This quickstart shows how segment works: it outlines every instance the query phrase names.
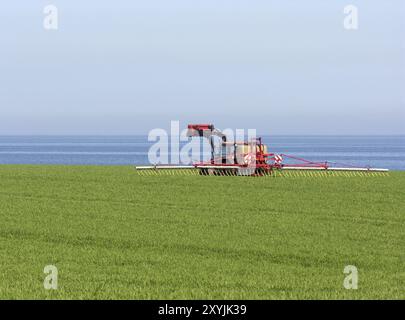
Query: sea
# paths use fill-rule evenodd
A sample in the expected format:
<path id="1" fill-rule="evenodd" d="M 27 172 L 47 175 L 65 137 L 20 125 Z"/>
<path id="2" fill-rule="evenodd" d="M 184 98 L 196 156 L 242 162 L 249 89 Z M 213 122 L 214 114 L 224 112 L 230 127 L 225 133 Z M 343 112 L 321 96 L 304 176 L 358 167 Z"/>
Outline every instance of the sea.
<path id="1" fill-rule="evenodd" d="M 137 136 L 0 136 L 0 164 L 83 165 L 133 165 L 150 164 L 148 153 L 155 142 L 149 141 L 147 136 Z M 268 145 L 269 152 L 288 155 L 284 158 L 285 163 L 292 163 L 297 162 L 291 156 L 305 159 L 315 162 L 328 162 L 337 166 L 344 165 L 367 167 L 385 168 L 393 170 L 405 170 L 405 136 L 263 136 L 263 142 Z M 205 160 L 207 154 L 200 156 Z M 184 143 L 179 146 L 181 150 Z M 172 153 L 169 147 L 168 153 Z"/>

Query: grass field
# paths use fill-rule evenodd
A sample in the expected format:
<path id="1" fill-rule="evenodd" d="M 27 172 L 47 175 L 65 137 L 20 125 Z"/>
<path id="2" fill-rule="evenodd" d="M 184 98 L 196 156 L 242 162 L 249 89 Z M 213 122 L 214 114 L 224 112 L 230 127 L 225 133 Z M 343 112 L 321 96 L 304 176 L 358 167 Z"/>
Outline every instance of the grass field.
<path id="1" fill-rule="evenodd" d="M 257 299 L 330 299 L 405 299 L 405 172 L 392 172 L 389 177 L 271 178 L 181 176 L 139 176 L 132 167 L 62 166 L 14 166 L 2 165 L 0 171 L 0 299 L 40 298 L 93 299 L 111 298 L 152 299 Z M 58 290 L 44 290 L 44 265 L 55 265 L 59 270 Z M 356 265 L 359 275 L 358 290 L 348 290 L 343 287 L 345 265 Z"/>

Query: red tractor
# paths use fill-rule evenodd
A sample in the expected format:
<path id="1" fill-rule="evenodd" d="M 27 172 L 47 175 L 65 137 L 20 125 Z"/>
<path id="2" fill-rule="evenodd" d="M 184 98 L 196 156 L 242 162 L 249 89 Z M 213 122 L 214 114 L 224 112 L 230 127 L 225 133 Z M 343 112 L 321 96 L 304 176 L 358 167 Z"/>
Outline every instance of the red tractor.
<path id="1" fill-rule="evenodd" d="M 282 175 L 289 176 L 293 175 L 308 176 L 321 175 L 319 176 L 334 175 L 340 175 L 347 176 L 352 174 L 369 175 L 375 175 L 387 173 L 388 169 L 381 169 L 366 167 L 357 167 L 350 165 L 331 166 L 331 163 L 325 162 L 315 162 L 289 155 L 269 153 L 266 145 L 263 144 L 260 137 L 241 142 L 228 140 L 227 136 L 211 124 L 189 124 L 187 132 L 188 137 L 202 137 L 207 138 L 210 144 L 211 156 L 209 161 L 199 161 L 190 165 L 167 165 L 137 166 L 136 168 L 141 173 L 152 174 L 164 172 L 175 175 L 185 173 L 196 172 L 202 175 L 233 175 L 256 176 L 269 176 Z M 215 138 L 219 138 L 219 149 L 216 146 Z M 284 159 L 288 159 L 289 163 L 283 163 Z"/>
<path id="2" fill-rule="evenodd" d="M 200 162 L 193 164 L 201 168 L 201 174 L 218 175 L 236 174 L 245 175 L 259 175 L 269 173 L 275 164 L 269 164 L 268 161 L 271 161 L 275 155 L 267 152 L 267 146 L 263 144 L 261 138 L 255 138 L 248 141 L 239 142 L 235 141 L 228 141 L 227 136 L 210 124 L 190 124 L 188 127 L 188 137 L 204 137 L 208 139 L 211 147 L 211 159 L 207 162 Z M 218 137 L 221 139 L 219 152 L 215 152 L 215 141 L 214 137 Z"/>

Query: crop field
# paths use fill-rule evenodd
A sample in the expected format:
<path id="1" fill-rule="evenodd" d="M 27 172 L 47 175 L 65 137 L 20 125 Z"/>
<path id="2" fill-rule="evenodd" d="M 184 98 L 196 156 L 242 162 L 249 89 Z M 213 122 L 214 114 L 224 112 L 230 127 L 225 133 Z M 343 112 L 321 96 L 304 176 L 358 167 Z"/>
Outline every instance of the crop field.
<path id="1" fill-rule="evenodd" d="M 279 177 L 271 178 L 184 176 L 139 176 L 132 166 L 37 166 L 1 165 L 0 171 L 0 299 L 405 299 L 405 172 L 391 172 L 388 177 Z M 356 266 L 358 273 L 358 289 L 347 289 L 342 285 L 346 276 L 343 269 L 349 265 Z M 46 265 L 55 265 L 58 271 L 57 289 L 45 290 L 44 285 Z"/>

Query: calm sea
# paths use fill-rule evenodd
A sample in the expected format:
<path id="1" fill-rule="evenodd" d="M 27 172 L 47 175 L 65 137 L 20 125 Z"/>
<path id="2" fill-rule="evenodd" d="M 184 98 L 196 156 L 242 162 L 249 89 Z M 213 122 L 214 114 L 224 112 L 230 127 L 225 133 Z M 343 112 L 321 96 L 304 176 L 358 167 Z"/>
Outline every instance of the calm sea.
<path id="1" fill-rule="evenodd" d="M 125 165 L 148 164 L 148 150 L 153 143 L 147 141 L 147 136 L 0 136 L 0 164 L 48 164 L 101 165 Z M 314 161 L 325 161 L 362 166 L 368 166 L 400 170 L 405 170 L 405 136 L 263 136 L 264 141 L 272 152 L 288 154 Z"/>

